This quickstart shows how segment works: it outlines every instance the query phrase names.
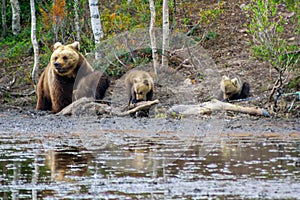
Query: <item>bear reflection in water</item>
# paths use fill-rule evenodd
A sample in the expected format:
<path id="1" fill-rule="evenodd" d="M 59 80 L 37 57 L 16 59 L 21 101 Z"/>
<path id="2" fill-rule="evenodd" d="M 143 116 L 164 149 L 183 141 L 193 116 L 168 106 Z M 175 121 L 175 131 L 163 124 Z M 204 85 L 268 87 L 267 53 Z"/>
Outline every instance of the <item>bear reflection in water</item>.
<path id="1" fill-rule="evenodd" d="M 57 181 L 71 181 L 73 176 L 83 176 L 87 175 L 88 171 L 88 164 L 91 159 L 92 159 L 92 155 L 88 153 L 83 153 L 76 147 L 68 147 L 68 149 L 56 151 L 54 150 L 50 150 L 47 152 L 46 159 L 46 164 L 49 169 L 50 169 L 51 173 L 51 179 Z"/>

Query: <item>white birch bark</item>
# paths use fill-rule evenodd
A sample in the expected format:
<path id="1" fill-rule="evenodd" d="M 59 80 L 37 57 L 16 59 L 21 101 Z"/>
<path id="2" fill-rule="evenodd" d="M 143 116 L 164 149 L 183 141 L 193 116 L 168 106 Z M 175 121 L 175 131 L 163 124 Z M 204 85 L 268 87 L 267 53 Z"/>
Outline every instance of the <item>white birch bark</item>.
<path id="1" fill-rule="evenodd" d="M 162 50 L 162 67 L 168 67 L 169 47 L 169 36 L 170 32 L 169 25 L 169 9 L 168 0 L 163 0 L 163 33 Z"/>
<path id="2" fill-rule="evenodd" d="M 12 9 L 12 29 L 13 35 L 17 36 L 20 32 L 21 28 L 20 27 L 20 8 L 18 0 L 10 0 Z"/>
<path id="3" fill-rule="evenodd" d="M 75 22 L 73 23 L 75 23 L 76 39 L 76 40 L 80 42 L 81 39 L 80 34 L 79 18 L 79 13 L 78 15 L 79 9 L 79 2 L 78 0 L 74 0 L 74 4 L 75 20 L 74 18 Z"/>
<path id="4" fill-rule="evenodd" d="M 99 57 L 99 55 L 97 51 L 97 45 L 101 44 L 100 43 L 100 38 L 103 38 L 104 36 L 103 30 L 101 24 L 99 11 L 98 6 L 98 0 L 89 0 L 90 13 L 91 19 L 91 23 L 94 37 L 96 49 L 95 47 L 95 59 L 98 59 Z"/>
<path id="5" fill-rule="evenodd" d="M 37 84 L 38 80 L 38 75 L 39 57 L 39 49 L 36 37 L 36 22 L 35 7 L 34 0 L 30 0 L 31 16 L 31 41 L 33 46 L 34 52 L 34 64 L 31 76 L 32 76 L 32 80 L 35 85 Z"/>
<path id="6" fill-rule="evenodd" d="M 2 8 L 1 12 L 2 20 L 2 34 L 4 38 L 7 34 L 7 28 L 6 13 L 6 0 L 2 0 Z"/>
<path id="7" fill-rule="evenodd" d="M 154 72 L 157 76 L 158 61 L 157 43 L 156 41 L 155 30 L 156 13 L 155 9 L 154 0 L 149 0 L 150 9 L 151 15 L 150 26 L 149 31 L 151 44 L 152 52 L 153 62 Z"/>

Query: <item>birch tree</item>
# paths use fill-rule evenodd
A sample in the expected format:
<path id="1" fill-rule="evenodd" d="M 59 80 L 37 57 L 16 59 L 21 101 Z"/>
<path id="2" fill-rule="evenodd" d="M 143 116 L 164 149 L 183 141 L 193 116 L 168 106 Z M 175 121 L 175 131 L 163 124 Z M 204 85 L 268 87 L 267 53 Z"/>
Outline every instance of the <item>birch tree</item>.
<path id="1" fill-rule="evenodd" d="M 91 20 L 92 29 L 94 37 L 95 42 L 95 46 L 99 45 L 100 43 L 100 38 L 103 38 L 104 35 L 103 30 L 101 24 L 99 11 L 98 6 L 98 0 L 89 0 L 89 4 Z M 99 57 L 96 49 L 95 51 L 95 59 L 98 59 Z"/>
<path id="2" fill-rule="evenodd" d="M 158 56 L 157 45 L 155 31 L 156 13 L 155 9 L 154 0 L 149 0 L 150 11 L 151 13 L 150 27 L 149 29 L 150 39 L 152 51 L 153 65 L 155 74 L 157 75 L 157 68 L 159 63 L 158 62 Z"/>
<path id="3" fill-rule="evenodd" d="M 20 8 L 18 0 L 10 0 L 11 5 L 12 9 L 12 29 L 13 35 L 17 36 L 20 32 L 21 28 L 20 27 Z"/>
<path id="4" fill-rule="evenodd" d="M 79 18 L 79 13 L 78 15 L 79 9 L 79 2 L 78 0 L 74 0 L 74 10 L 75 14 L 74 18 L 75 16 L 75 20 L 74 24 L 75 23 L 76 39 L 76 40 L 80 42 L 81 39 L 80 34 Z"/>
<path id="5" fill-rule="evenodd" d="M 2 20 L 2 35 L 4 38 L 7 34 L 7 29 L 6 14 L 6 0 L 2 0 L 2 8 L 1 12 Z"/>
<path id="6" fill-rule="evenodd" d="M 163 33 L 162 50 L 162 67 L 168 67 L 169 47 L 169 33 L 170 35 L 169 26 L 169 9 L 168 0 L 163 0 Z"/>
<path id="7" fill-rule="evenodd" d="M 33 46 L 34 52 L 34 64 L 32 72 L 32 80 L 34 83 L 36 85 L 38 81 L 38 75 L 39 57 L 39 50 L 37 41 L 36 36 L 36 22 L 35 7 L 34 0 L 30 0 L 31 16 L 31 41 Z"/>

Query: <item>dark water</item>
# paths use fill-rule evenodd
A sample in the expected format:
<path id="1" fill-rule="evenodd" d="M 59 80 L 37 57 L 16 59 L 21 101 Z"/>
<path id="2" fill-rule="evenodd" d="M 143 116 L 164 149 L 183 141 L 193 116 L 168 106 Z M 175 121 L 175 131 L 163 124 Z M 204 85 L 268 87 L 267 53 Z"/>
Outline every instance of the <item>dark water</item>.
<path id="1" fill-rule="evenodd" d="M 208 136 L 198 135 L 188 135 L 183 137 L 173 132 L 164 131 L 154 134 L 130 130 L 120 132 L 120 130 L 102 130 L 91 133 L 48 134 L 0 133 L 0 197 L 4 199 L 189 199 L 224 198 L 228 199 L 247 198 L 300 199 L 300 140 L 294 139 L 239 137 L 231 138 L 212 133 Z"/>

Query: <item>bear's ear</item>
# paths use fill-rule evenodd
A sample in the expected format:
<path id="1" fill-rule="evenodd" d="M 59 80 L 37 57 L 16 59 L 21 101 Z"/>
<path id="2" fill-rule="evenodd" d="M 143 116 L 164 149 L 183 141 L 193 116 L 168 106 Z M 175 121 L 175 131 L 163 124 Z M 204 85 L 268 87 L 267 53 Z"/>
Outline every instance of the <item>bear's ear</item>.
<path id="1" fill-rule="evenodd" d="M 62 43 L 58 42 L 57 41 L 54 45 L 54 50 L 55 50 L 60 46 L 62 46 Z"/>
<path id="2" fill-rule="evenodd" d="M 229 80 L 229 77 L 228 77 L 224 75 L 222 77 L 222 81 Z"/>
<path id="3" fill-rule="evenodd" d="M 78 51 L 79 51 L 80 47 L 80 45 L 78 41 L 75 41 L 75 42 L 67 46 L 71 46 L 72 47 Z"/>
<path id="4" fill-rule="evenodd" d="M 148 80 L 144 80 L 144 84 L 148 86 L 149 84 Z"/>
<path id="5" fill-rule="evenodd" d="M 238 79 L 236 78 L 232 79 L 231 81 L 235 87 L 236 86 L 237 86 L 238 83 Z"/>

